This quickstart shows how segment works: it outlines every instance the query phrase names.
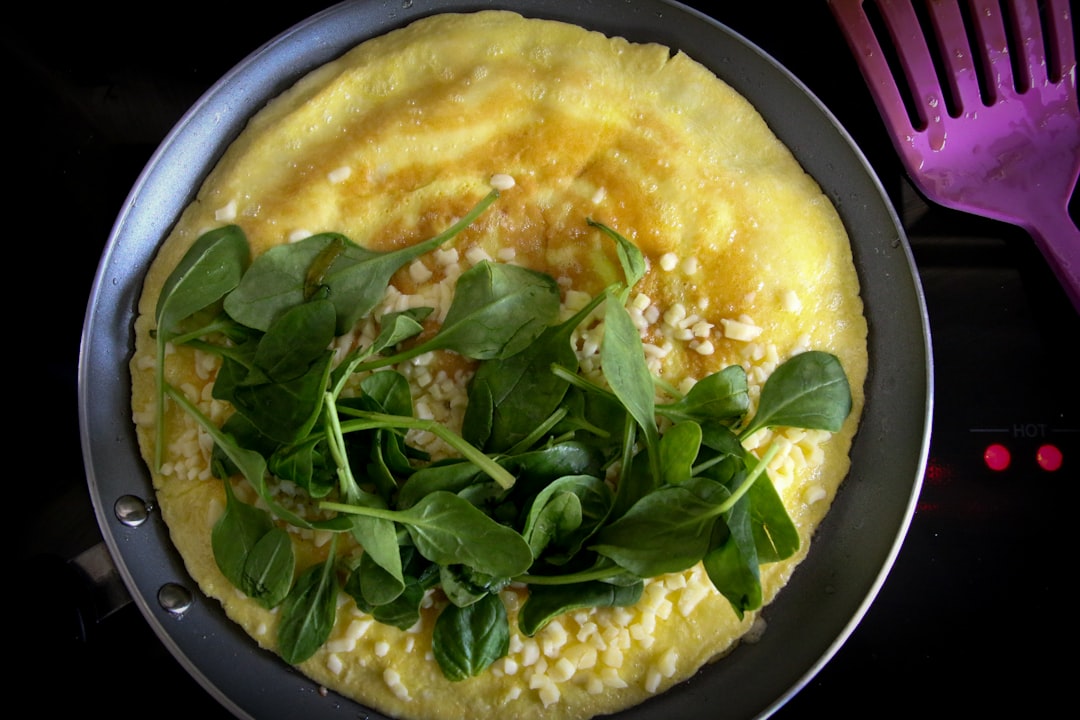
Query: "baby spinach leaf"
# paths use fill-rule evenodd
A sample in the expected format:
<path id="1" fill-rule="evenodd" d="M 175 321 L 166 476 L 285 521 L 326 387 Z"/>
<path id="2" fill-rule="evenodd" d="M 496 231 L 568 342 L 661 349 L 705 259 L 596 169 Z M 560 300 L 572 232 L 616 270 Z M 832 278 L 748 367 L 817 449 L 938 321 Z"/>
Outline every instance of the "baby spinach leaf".
<path id="1" fill-rule="evenodd" d="M 404 587 L 396 597 L 380 604 L 374 604 L 368 600 L 361 589 L 361 583 L 374 582 L 381 569 L 374 563 L 366 563 L 352 570 L 343 588 L 355 601 L 359 609 L 372 615 L 376 621 L 406 630 L 414 626 L 420 619 L 421 604 L 427 590 L 437 584 L 439 579 L 438 567 L 431 564 L 423 558 L 410 546 L 402 546 L 401 551 L 402 562 L 404 569 Z M 390 595 L 380 592 L 378 594 L 384 599 Z"/>
<path id="2" fill-rule="evenodd" d="M 397 492 L 398 486 L 397 476 L 407 476 L 414 471 L 408 459 L 404 432 L 393 428 L 378 428 L 373 431 L 372 440 L 368 446 L 367 453 L 371 461 L 368 465 L 369 479 L 374 483 L 383 497 L 388 500 Z M 388 370 L 371 374 L 360 383 L 362 395 L 355 400 L 357 408 L 374 412 L 407 416 L 413 414 L 413 405 L 410 387 L 407 379 L 396 371 Z"/>
<path id="3" fill-rule="evenodd" d="M 702 430 L 702 445 L 723 454 L 742 460 L 747 454 L 734 431 L 728 426 L 714 420 L 709 420 L 699 423 Z"/>
<path id="4" fill-rule="evenodd" d="M 373 607 L 385 605 L 394 601 L 405 591 L 406 581 L 400 571 L 400 556 L 398 561 L 399 571 L 397 576 L 383 568 L 369 553 L 365 552 L 361 557 L 357 567 L 350 576 L 345 588 L 347 592 L 358 593 L 358 597 L 363 599 L 366 606 Z"/>
<path id="5" fill-rule="evenodd" d="M 156 332 L 156 357 L 155 378 L 157 390 L 156 417 L 155 469 L 160 467 L 164 451 L 165 436 L 164 407 L 165 380 L 164 369 L 166 343 L 179 332 L 179 324 L 193 314 L 219 301 L 239 284 L 250 261 L 250 250 L 246 237 L 238 226 L 230 225 L 207 232 L 199 237 L 164 282 L 155 308 Z"/>
<path id="6" fill-rule="evenodd" d="M 248 592 L 245 571 L 248 559 L 256 545 L 274 526 L 270 515 L 265 511 L 245 503 L 236 498 L 230 482 L 224 481 L 224 486 L 226 497 L 225 511 L 214 525 L 211 535 L 211 547 L 217 565 L 225 577 L 239 589 Z"/>
<path id="7" fill-rule="evenodd" d="M 353 244 L 348 239 L 338 233 L 321 233 L 304 239 L 298 242 L 276 246 L 256 257 L 237 288 L 225 298 L 224 307 L 229 316 L 246 326 L 265 332 L 282 312 L 301 305 L 306 301 L 305 284 L 309 269 L 328 247 L 342 243 Z M 357 254 L 366 255 L 369 251 L 356 247 Z"/>
<path id="8" fill-rule="evenodd" d="M 426 495 L 410 508 L 394 514 L 404 524 L 419 552 L 433 562 L 443 565 L 464 564 L 476 570 L 496 576 L 511 577 L 527 571 L 533 559 L 529 546 L 518 532 L 495 521 L 464 499 L 443 490 Z"/>
<path id="9" fill-rule="evenodd" d="M 525 572 L 532 562 L 532 555 L 528 545 L 518 532 L 494 520 L 465 499 L 446 491 L 436 491 L 422 497 L 415 505 L 403 510 L 392 510 L 324 501 L 319 505 L 324 509 L 391 520 L 404 525 L 419 553 L 432 562 L 442 565 L 464 564 L 479 572 L 499 577 L 510 577 Z"/>
<path id="10" fill-rule="evenodd" d="M 470 382 L 468 393 L 469 398 L 463 421 L 463 435 L 469 442 L 490 452 L 503 452 L 517 444 L 558 409 L 569 386 L 565 379 L 551 372 L 552 363 L 568 368 L 577 368 L 577 355 L 571 343 L 572 333 L 605 297 L 601 294 L 567 320 L 544 330 L 536 340 L 520 351 L 508 357 L 481 363 Z"/>
<path id="11" fill-rule="evenodd" d="M 645 582 L 639 580 L 627 585 L 616 585 L 601 581 L 590 581 L 564 585 L 530 585 L 529 595 L 522 607 L 518 617 L 518 628 L 524 635 L 532 637 L 556 617 L 570 611 L 583 608 L 604 607 L 623 607 L 633 605 L 641 599 Z"/>
<path id="12" fill-rule="evenodd" d="M 760 608 L 762 603 L 762 593 L 759 564 L 750 516 L 750 499 L 744 496 L 738 500 L 724 517 L 729 533 L 720 545 L 710 550 L 705 557 L 703 565 L 714 587 L 726 598 L 738 617 L 743 618 L 745 613 Z"/>
<path id="13" fill-rule="evenodd" d="M 722 370 L 707 376 L 695 384 L 683 398 L 671 403 L 659 403 L 656 412 L 674 421 L 693 420 L 701 422 L 739 419 L 745 414 L 749 406 L 749 398 L 746 372 L 741 366 L 731 365 Z"/>
<path id="14" fill-rule="evenodd" d="M 364 429 L 390 428 L 411 429 L 429 432 L 445 442 L 463 457 L 474 464 L 505 488 L 511 488 L 516 479 L 494 460 L 464 440 L 450 428 L 434 420 L 365 411 L 343 405 L 339 403 L 337 407 L 342 414 L 358 418 L 341 423 L 341 430 L 348 432 Z"/>
<path id="15" fill-rule="evenodd" d="M 414 472 L 401 487 L 398 494 L 397 503 L 399 509 L 406 509 L 412 506 L 425 495 L 437 491 L 447 491 L 455 494 L 476 482 L 483 473 L 475 464 L 455 459 L 429 465 Z"/>
<path id="16" fill-rule="evenodd" d="M 403 438 L 394 430 L 386 429 L 375 429 L 373 433 L 372 443 L 366 445 L 368 461 L 365 468 L 365 480 L 373 484 L 378 495 L 386 501 L 391 501 L 397 490 L 397 479 L 390 463 L 402 460 L 402 455 L 397 449 L 398 444 L 404 442 Z M 363 457 L 362 453 L 354 453 L 349 449 L 348 454 L 352 457 Z"/>
<path id="17" fill-rule="evenodd" d="M 693 421 L 682 421 L 671 426 L 661 437 L 659 445 L 660 463 L 662 470 L 661 483 L 678 484 L 690 478 L 694 463 L 698 456 L 702 440 L 702 430 L 700 425 Z"/>
<path id="18" fill-rule="evenodd" d="M 285 311 L 271 325 L 259 342 L 252 359 L 253 369 L 251 376 L 240 384 L 245 385 L 267 382 L 288 382 L 308 372 L 311 368 L 327 351 L 328 346 L 334 339 L 334 307 L 328 300 L 318 300 L 299 305 Z"/>
<path id="19" fill-rule="evenodd" d="M 281 506 L 269 491 L 266 480 L 267 466 L 264 457 L 256 451 L 242 447 L 235 442 L 232 437 L 223 432 L 178 390 L 167 383 L 165 389 L 166 394 L 181 406 L 210 436 L 225 456 L 243 475 L 275 515 L 298 528 L 312 528 L 311 523 Z"/>
<path id="20" fill-rule="evenodd" d="M 241 345 L 234 347 L 230 353 L 222 356 L 222 363 L 212 388 L 212 398 L 232 404 L 235 396 L 235 390 L 250 374 L 254 366 L 254 357 L 262 333 L 257 337 L 250 338 Z"/>
<path id="21" fill-rule="evenodd" d="M 263 435 L 285 444 L 291 444 L 306 436 L 320 416 L 333 355 L 327 348 L 333 338 L 334 313 L 329 301 L 319 300 L 287 309 L 271 326 L 259 342 L 252 357 L 252 367 L 243 378 L 229 383 L 228 398 L 238 411 L 244 414 Z"/>
<path id="22" fill-rule="evenodd" d="M 463 607 L 451 604 L 442 610 L 435 622 L 432 638 L 432 648 L 434 656 L 446 678 L 452 681 L 459 681 L 481 674 L 496 660 L 506 655 L 509 649 L 509 621 L 504 604 L 498 594 L 487 594 L 478 601 Z"/>
<path id="23" fill-rule="evenodd" d="M 373 343 L 365 348 L 357 348 L 333 370 L 331 377 L 331 393 L 335 399 L 339 397 L 345 383 L 358 365 L 369 357 L 377 354 L 421 333 L 423 329 L 422 321 L 430 314 L 433 308 L 421 307 L 383 315 L 380 321 L 380 332 Z"/>
<path id="24" fill-rule="evenodd" d="M 351 523 L 351 533 L 364 550 L 365 563 L 369 562 L 379 567 L 392 585 L 392 590 L 376 590 L 369 585 L 361 586 L 365 596 L 374 604 L 383 604 L 393 598 L 379 598 L 378 594 L 389 592 L 395 597 L 403 590 L 405 582 L 403 572 L 397 529 L 393 522 L 384 518 L 356 515 L 350 517 Z M 368 502 L 374 506 L 377 501 L 371 496 L 366 496 Z M 366 502 L 363 497 L 360 502 Z"/>
<path id="25" fill-rule="evenodd" d="M 851 410 L 852 402 L 848 380 L 837 357 L 823 351 L 807 351 L 791 357 L 775 369 L 763 385 L 755 417 L 739 432 L 739 438 L 745 438 L 762 428 L 777 426 L 838 431 Z"/>
<path id="26" fill-rule="evenodd" d="M 499 463 L 518 478 L 513 493 L 516 497 L 527 500 L 531 499 L 551 483 L 564 476 L 589 475 L 597 476 L 603 474 L 603 458 L 595 447 L 573 440 L 551 444 L 542 448 L 500 458 Z"/>
<path id="27" fill-rule="evenodd" d="M 202 234 L 185 254 L 163 284 L 156 308 L 157 333 L 159 342 L 163 343 L 176 333 L 181 321 L 220 300 L 237 286 L 250 262 L 250 249 L 243 231 L 237 225 L 228 225 Z"/>
<path id="28" fill-rule="evenodd" d="M 261 433 L 281 443 L 290 444 L 306 436 L 318 420 L 322 410 L 326 386 L 331 367 L 332 353 L 327 351 L 313 363 L 308 373 L 286 382 L 273 382 L 243 383 L 234 389 L 233 402 L 236 409 L 246 415 Z"/>
<path id="29" fill-rule="evenodd" d="M 497 593 L 509 584 L 510 580 L 506 578 L 498 578 L 477 572 L 465 565 L 440 565 L 439 570 L 440 587 L 452 603 L 460 607 L 472 604 L 486 596 Z"/>
<path id="30" fill-rule="evenodd" d="M 546 482 L 567 475 L 596 474 L 600 472 L 601 459 L 596 449 L 584 443 L 573 440 L 569 440 L 549 445 L 545 447 L 505 457 L 501 461 L 503 465 L 514 473 Z"/>
<path id="31" fill-rule="evenodd" d="M 511 526 L 517 517 L 516 505 L 507 499 L 507 490 L 503 488 L 497 483 L 485 477 L 458 492 L 458 496 L 470 503 L 501 524 Z"/>
<path id="32" fill-rule="evenodd" d="M 413 415 L 413 405 L 411 391 L 408 381 L 401 373 L 391 370 L 386 370 L 369 375 L 361 381 L 362 398 L 371 411 L 404 416 Z"/>
<path id="33" fill-rule="evenodd" d="M 293 482 L 306 491 L 309 496 L 316 499 L 326 497 L 336 484 L 336 467 L 327 464 L 326 436 L 308 436 L 298 444 L 279 447 L 267 459 L 269 471 L 276 477 Z M 239 413 L 235 413 L 230 419 L 245 417 Z"/>
<path id="34" fill-rule="evenodd" d="M 287 595 L 291 588 L 295 569 L 295 562 L 291 539 L 289 533 L 280 527 L 275 526 L 262 536 L 252 549 L 244 566 L 244 583 L 238 587 L 264 607 L 269 608 L 276 607 Z"/>
<path id="35" fill-rule="evenodd" d="M 214 440 L 216 445 L 229 460 L 257 490 L 265 487 L 266 463 L 262 455 L 256 451 L 241 447 L 229 436 L 223 432 L 178 390 L 170 385 L 165 386 L 166 393 L 186 410 Z"/>
<path id="36" fill-rule="evenodd" d="M 539 558 L 547 546 L 570 534 L 579 528 L 582 522 L 582 511 L 580 498 L 571 491 L 552 491 L 536 499 L 532 506 L 522 533 L 529 545 L 535 558 Z"/>
<path id="37" fill-rule="evenodd" d="M 626 280 L 626 285 L 620 296 L 624 303 L 629 292 L 644 276 L 647 270 L 646 262 L 639 248 L 615 230 L 604 224 L 587 218 L 588 224 L 599 229 L 616 243 L 616 249 Z"/>
<path id="38" fill-rule="evenodd" d="M 426 341 L 393 355 L 367 361 L 357 366 L 357 370 L 371 370 L 399 363 L 435 350 L 450 350 L 472 359 L 483 360 L 508 357 L 521 351 L 543 331 L 557 314 L 559 302 L 559 291 L 553 277 L 520 266 L 494 263 L 483 261 L 461 274 L 456 284 L 454 298 L 438 333 Z"/>
<path id="39" fill-rule="evenodd" d="M 621 469 L 615 492 L 614 504 L 609 517 L 613 520 L 623 516 L 632 506 L 659 486 L 660 477 L 653 474 L 653 465 L 649 460 L 650 451 L 646 448 L 637 453 L 633 452 L 635 422 L 626 415 L 627 436 L 623 443 L 624 447 L 629 446 L 629 452 L 624 452 L 624 456 L 621 460 Z"/>
<path id="40" fill-rule="evenodd" d="M 507 358 L 520 352 L 536 339 L 556 316 L 559 304 L 559 289 L 551 276 L 516 265 L 498 264 L 484 261 L 465 271 L 458 279 L 453 300 L 440 330 L 425 346 L 429 349 L 450 349 L 473 359 Z"/>
<path id="41" fill-rule="evenodd" d="M 338 582 L 334 568 L 336 552 L 336 536 L 331 540 L 329 554 L 325 562 L 311 566 L 301 574 L 282 605 L 281 619 L 277 634 L 278 648 L 283 660 L 292 665 L 298 665 L 311 657 L 328 639 L 335 623 Z"/>
<path id="42" fill-rule="evenodd" d="M 425 595 L 425 588 L 411 579 L 405 586 L 401 594 L 391 601 L 371 608 L 367 610 L 377 622 L 395 627 L 403 631 L 408 630 L 416 625 L 421 618 L 421 608 Z"/>
<path id="43" fill-rule="evenodd" d="M 622 305 L 609 300 L 606 305 L 604 330 L 601 346 L 601 367 L 604 377 L 612 391 L 619 399 L 644 433 L 646 446 L 650 450 L 651 466 L 654 477 L 660 477 L 658 445 L 659 435 L 656 420 L 654 387 L 651 374 L 646 363 L 641 337 L 629 314 Z"/>
<path id="44" fill-rule="evenodd" d="M 602 479 L 589 475 L 566 475 L 551 482 L 536 496 L 531 505 L 522 534 L 530 544 L 535 558 L 540 558 L 542 552 L 546 550 L 543 559 L 547 564 L 562 565 L 568 563 L 577 555 L 585 541 L 605 522 L 612 508 L 614 497 L 612 490 Z"/>
<path id="45" fill-rule="evenodd" d="M 440 587 L 448 600 L 454 605 L 461 607 L 473 604 L 489 594 L 486 589 L 475 587 L 460 571 L 465 566 L 446 566 L 440 565 Z"/>
<path id="46" fill-rule="evenodd" d="M 702 559 L 708 551 L 712 529 L 717 517 L 717 504 L 703 499 L 683 485 L 662 487 L 642 497 L 620 518 L 600 529 L 591 548 L 642 579 L 687 569 Z"/>
<path id="47" fill-rule="evenodd" d="M 616 430 L 624 426 L 628 414 L 615 396 L 608 392 L 599 393 L 587 390 L 572 383 L 567 391 L 560 409 L 565 411 L 559 421 L 550 431 L 558 437 L 572 437 L 575 441 L 594 449 L 603 459 L 605 463 L 620 452 L 618 441 L 619 434 Z M 552 365 L 552 372 L 561 375 L 565 372 L 563 368 Z"/>
<path id="48" fill-rule="evenodd" d="M 783 560 L 794 554 L 801 547 L 799 534 L 773 484 L 766 474 L 755 481 L 746 494 L 750 504 L 751 524 L 759 563 L 767 563 Z M 747 462 L 753 465 L 756 461 L 750 455 Z"/>
<path id="49" fill-rule="evenodd" d="M 427 240 L 389 252 L 372 251 L 361 247 L 339 233 L 321 233 L 290 244 L 275 246 L 256 258 L 238 286 L 225 300 L 225 309 L 233 318 L 250 327 L 265 331 L 280 313 L 307 300 L 314 284 L 325 289 L 325 295 L 336 308 L 336 327 L 339 334 L 347 331 L 379 303 L 393 275 L 407 263 L 447 242 L 471 224 L 499 195 L 493 190 L 462 218 L 445 231 Z"/>
<path id="50" fill-rule="evenodd" d="M 240 413 L 232 413 L 221 426 L 221 431 L 232 438 L 236 446 L 253 451 L 265 458 L 269 458 L 282 447 L 280 443 L 267 438 L 258 431 L 245 416 Z M 215 443 L 212 453 L 211 464 L 215 477 L 225 479 L 242 471 L 226 456 L 225 449 Z"/>
<path id="51" fill-rule="evenodd" d="M 745 478 L 748 454 L 731 428 L 717 421 L 707 421 L 700 424 L 702 431 L 701 448 L 692 471 L 692 475 L 708 478 L 726 485 L 738 478 Z"/>

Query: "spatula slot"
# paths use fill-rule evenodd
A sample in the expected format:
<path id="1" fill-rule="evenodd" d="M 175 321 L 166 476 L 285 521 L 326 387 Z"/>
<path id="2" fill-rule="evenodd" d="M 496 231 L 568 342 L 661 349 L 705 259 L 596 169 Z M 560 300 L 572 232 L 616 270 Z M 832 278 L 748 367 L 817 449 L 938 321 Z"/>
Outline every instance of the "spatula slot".
<path id="1" fill-rule="evenodd" d="M 1008 49 L 1008 56 L 1012 72 L 1012 80 L 1011 89 L 1021 94 L 1031 87 L 1032 78 L 1024 61 L 1026 55 L 1024 43 L 1028 41 L 1037 41 L 1040 45 L 1039 51 L 1042 56 L 1046 57 L 1045 48 L 1042 44 L 1043 33 L 1040 32 L 1038 38 L 1025 38 L 1025 34 L 1020 25 L 1020 18 L 1013 3 L 1006 2 L 999 3 L 1002 20 L 1006 31 L 1005 36 Z M 1039 16 L 1039 27 L 1046 26 L 1042 19 L 1042 10 L 1040 9 Z M 997 99 L 988 95 L 992 101 Z"/>
<path id="2" fill-rule="evenodd" d="M 979 95 L 984 105 L 988 105 L 993 102 L 992 78 L 992 69 L 986 64 L 986 53 L 984 49 L 984 40 L 980 37 L 973 14 L 972 1 L 968 0 L 959 3 L 959 12 L 963 25 L 968 50 L 972 60 L 972 66 L 976 76 Z M 948 69 L 940 72 L 949 79 L 944 85 L 949 88 L 950 100 L 950 113 L 954 117 L 958 117 L 963 110 L 961 101 L 956 97 L 955 80 L 948 71 Z"/>
<path id="3" fill-rule="evenodd" d="M 936 78 L 946 110 L 951 117 L 958 117 L 964 110 L 953 80 L 953 74 L 950 69 L 950 59 L 947 54 L 949 45 L 958 42 L 958 38 L 947 36 L 957 29 L 944 30 L 942 26 L 934 21 L 926 2 L 912 0 L 912 5 L 923 36 L 926 40 Z M 963 33 L 968 53 L 973 45 L 971 32 L 972 26 L 967 3 L 958 1 L 958 8 L 963 24 Z"/>
<path id="4" fill-rule="evenodd" d="M 1067 28 L 1060 30 L 1057 26 L 1061 23 L 1067 23 L 1074 18 L 1060 17 L 1048 2 L 1038 2 L 1040 23 L 1044 30 L 1043 37 L 1043 42 L 1047 59 L 1046 64 L 1048 79 L 1051 84 L 1058 84 L 1064 80 L 1066 72 L 1074 71 L 1075 49 L 1072 45 L 1070 34 Z M 1069 47 L 1063 47 L 1067 43 Z"/>
<path id="5" fill-rule="evenodd" d="M 901 98 L 911 126 L 916 129 L 923 129 L 926 124 L 917 107 L 912 87 L 908 80 L 908 76 L 901 61 L 889 26 L 874 0 L 866 0 L 862 7 L 863 12 L 880 47 L 882 55 L 889 68 L 892 79 Z"/>

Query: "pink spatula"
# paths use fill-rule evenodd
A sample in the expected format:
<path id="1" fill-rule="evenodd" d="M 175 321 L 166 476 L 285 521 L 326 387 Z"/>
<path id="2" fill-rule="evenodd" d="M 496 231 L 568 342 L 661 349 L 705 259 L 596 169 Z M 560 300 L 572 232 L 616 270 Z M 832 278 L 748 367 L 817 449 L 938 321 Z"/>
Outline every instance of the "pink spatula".
<path id="1" fill-rule="evenodd" d="M 1080 111 L 1077 104 L 1076 55 L 1068 0 L 966 0 L 963 8 L 957 0 L 829 0 L 830 7 L 852 50 L 903 163 L 914 184 L 929 199 L 941 205 L 1021 226 L 1033 237 L 1075 308 L 1080 312 L 1080 232 L 1069 214 L 1069 203 L 1080 169 Z M 901 70 L 895 77 L 884 49 L 892 47 Z M 900 88 L 907 88 L 909 102 Z"/>

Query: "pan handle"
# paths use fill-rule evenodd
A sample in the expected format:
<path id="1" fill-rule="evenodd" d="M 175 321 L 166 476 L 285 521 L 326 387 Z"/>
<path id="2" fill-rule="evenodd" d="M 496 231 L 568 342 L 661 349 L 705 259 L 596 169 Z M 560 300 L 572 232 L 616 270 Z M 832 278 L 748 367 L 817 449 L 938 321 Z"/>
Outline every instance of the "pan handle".
<path id="1" fill-rule="evenodd" d="M 38 576 L 38 587 L 44 591 L 41 595 L 42 601 L 34 604 L 43 621 L 38 627 L 50 629 L 48 634 L 57 633 L 53 639 L 63 643 L 91 641 L 97 626 L 115 612 L 130 603 L 132 599 L 118 572 L 105 543 L 101 541 L 70 560 L 54 555 L 39 556 L 33 564 L 34 574 Z"/>

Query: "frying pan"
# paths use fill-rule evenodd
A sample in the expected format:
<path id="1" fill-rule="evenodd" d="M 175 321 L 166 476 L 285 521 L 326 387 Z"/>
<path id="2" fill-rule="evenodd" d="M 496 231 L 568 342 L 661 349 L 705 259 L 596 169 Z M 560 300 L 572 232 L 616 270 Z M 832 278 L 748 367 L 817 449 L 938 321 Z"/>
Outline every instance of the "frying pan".
<path id="1" fill-rule="evenodd" d="M 748 98 L 836 205 L 851 238 L 869 324 L 870 369 L 862 424 L 852 448 L 852 468 L 803 563 L 779 596 L 763 613 L 768 629 L 758 642 L 744 644 L 685 683 L 618 716 L 627 720 L 698 715 L 701 707 L 723 708 L 729 718 L 768 717 L 804 687 L 844 643 L 873 601 L 898 552 L 912 516 L 928 453 L 933 391 L 932 361 L 925 305 L 905 233 L 876 175 L 845 129 L 801 82 L 747 39 L 698 11 L 671 0 L 508 0 L 501 2 L 438 2 L 431 0 L 357 0 L 334 5 L 294 26 L 249 55 L 209 89 L 181 119 L 151 157 L 123 205 L 99 263 L 84 321 L 78 380 L 80 432 L 91 500 L 109 553 L 132 598 L 162 643 L 206 690 L 236 717 L 381 718 L 377 713 L 342 698 L 321 696 L 313 683 L 250 640 L 213 602 L 201 595 L 169 541 L 167 528 L 153 509 L 153 489 L 131 424 L 129 362 L 132 347 L 132 326 L 143 277 L 160 244 L 217 159 L 255 111 L 310 70 L 360 42 L 434 12 L 505 8 L 530 16 L 567 21 L 634 41 L 656 41 L 688 53 Z"/>

